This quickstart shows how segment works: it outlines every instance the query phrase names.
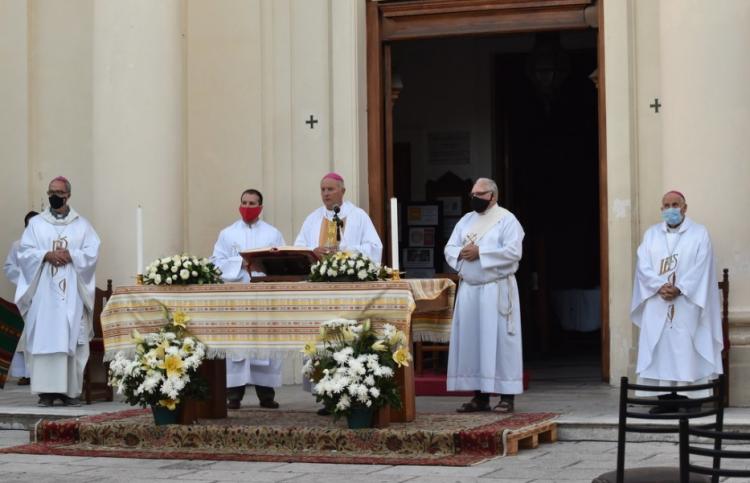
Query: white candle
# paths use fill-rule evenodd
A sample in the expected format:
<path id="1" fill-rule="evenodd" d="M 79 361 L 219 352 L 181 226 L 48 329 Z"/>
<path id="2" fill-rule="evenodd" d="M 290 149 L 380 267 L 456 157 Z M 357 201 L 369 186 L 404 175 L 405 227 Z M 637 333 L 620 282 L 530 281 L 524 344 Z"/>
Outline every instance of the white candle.
<path id="1" fill-rule="evenodd" d="M 391 217 L 391 241 L 392 267 L 394 271 L 399 272 L 399 256 L 398 233 L 398 208 L 397 199 L 394 197 L 390 199 Z"/>
<path id="2" fill-rule="evenodd" d="M 136 274 L 142 274 L 144 265 L 143 258 L 143 230 L 142 207 L 138 204 L 136 215 L 136 233 L 137 255 L 137 269 Z"/>

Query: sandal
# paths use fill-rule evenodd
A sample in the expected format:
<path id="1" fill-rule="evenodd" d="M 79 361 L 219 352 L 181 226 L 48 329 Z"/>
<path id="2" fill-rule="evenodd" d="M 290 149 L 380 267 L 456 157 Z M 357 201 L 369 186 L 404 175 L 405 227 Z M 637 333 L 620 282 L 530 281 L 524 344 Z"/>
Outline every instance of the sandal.
<path id="1" fill-rule="evenodd" d="M 514 401 L 510 400 L 500 400 L 492 409 L 493 412 L 504 413 L 514 413 Z"/>
<path id="2" fill-rule="evenodd" d="M 488 401 L 483 401 L 475 398 L 467 403 L 462 404 L 459 408 L 456 409 L 456 412 L 461 413 L 484 412 L 487 411 L 491 411 L 491 409 Z"/>

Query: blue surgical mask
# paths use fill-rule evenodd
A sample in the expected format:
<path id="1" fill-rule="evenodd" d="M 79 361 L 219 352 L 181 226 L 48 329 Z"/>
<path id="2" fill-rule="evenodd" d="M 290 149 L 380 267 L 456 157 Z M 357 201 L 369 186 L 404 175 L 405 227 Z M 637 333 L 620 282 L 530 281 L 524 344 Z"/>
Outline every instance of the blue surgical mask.
<path id="1" fill-rule="evenodd" d="M 662 209 L 661 213 L 662 219 L 669 225 L 674 226 L 678 225 L 682 222 L 683 218 L 680 208 L 673 207 L 673 208 Z"/>

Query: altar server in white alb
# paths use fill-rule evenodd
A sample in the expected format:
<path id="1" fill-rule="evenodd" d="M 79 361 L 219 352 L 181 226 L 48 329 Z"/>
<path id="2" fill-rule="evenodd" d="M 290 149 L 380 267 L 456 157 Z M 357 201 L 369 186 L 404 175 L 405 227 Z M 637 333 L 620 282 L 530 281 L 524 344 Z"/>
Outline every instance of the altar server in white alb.
<path id="1" fill-rule="evenodd" d="M 247 189 L 241 195 L 239 211 L 242 218 L 220 232 L 211 260 L 221 270 L 224 281 L 232 283 L 249 283 L 251 279 L 250 273 L 244 260 L 240 255 L 241 251 L 257 248 L 276 247 L 286 245 L 280 231 L 260 218 L 263 205 L 263 195 L 256 189 Z M 280 406 L 275 400 L 275 388 L 282 385 L 282 360 L 250 359 L 239 356 L 226 355 L 227 383 L 227 408 L 232 409 L 239 409 L 245 394 L 245 385 L 254 385 L 261 407 L 275 409 Z M 253 271 L 252 276 L 263 276 L 263 273 Z"/>
<path id="2" fill-rule="evenodd" d="M 31 219 L 22 236 L 18 254 L 20 272 L 15 301 L 25 321 L 25 327 L 18 348 L 24 352 L 31 377 L 31 392 L 39 395 L 40 406 L 52 406 L 57 399 L 70 406 L 79 406 L 84 371 L 89 355 L 89 342 L 93 336 L 93 308 L 95 289 L 95 272 L 100 243 L 100 239 L 89 222 L 68 205 L 71 194 L 71 184 L 65 177 L 57 177 L 50 182 L 48 192 L 50 208 Z"/>
<path id="3" fill-rule="evenodd" d="M 448 391 L 474 390 L 475 396 L 456 410 L 460 412 L 494 411 L 501 412 L 514 412 L 514 395 L 523 393 L 521 323 L 518 290 L 515 277 L 522 255 L 523 228 L 514 215 L 497 204 L 499 190 L 492 179 L 479 178 L 471 190 L 471 205 L 474 211 L 464 215 L 455 227 L 444 251 L 446 260 L 458 273 L 461 279 L 455 306 L 450 339 L 447 380 Z M 500 394 L 500 400 L 493 408 L 490 404 L 490 394 Z"/>
<path id="4" fill-rule="evenodd" d="M 17 286 L 21 274 L 18 259 L 18 252 L 20 245 L 20 239 L 13 243 L 3 266 L 3 270 L 8 280 L 15 286 Z M 9 375 L 18 378 L 18 385 L 29 385 L 30 381 L 29 377 L 30 373 L 25 361 L 23 353 L 17 349 L 13 356 L 9 370 Z M 27 227 L 30 219 L 39 213 L 35 211 L 30 211 L 25 215 L 24 222 L 24 228 Z"/>
<path id="5" fill-rule="evenodd" d="M 380 263 L 383 247 L 379 237 L 369 216 L 364 210 L 347 201 L 343 201 L 345 190 L 344 180 L 338 173 L 328 173 L 322 179 L 320 184 L 321 198 L 324 205 L 311 213 L 305 220 L 295 242 L 295 246 L 305 247 L 313 250 L 319 257 L 338 251 L 349 251 L 361 253 L 376 263 Z"/>
<path id="6" fill-rule="evenodd" d="M 663 221 L 647 229 L 637 252 L 637 262 L 630 316 L 640 330 L 636 371 L 639 383 L 669 387 L 709 382 L 723 372 L 721 354 L 723 343 L 717 280 L 711 241 L 706 228 L 685 216 L 687 209 L 685 197 L 679 191 L 670 191 L 663 196 L 661 211 Z M 653 413 L 669 411 L 668 407 L 653 407 Z M 690 397 L 706 397 L 709 391 L 698 394 L 690 391 Z M 659 396 L 663 399 L 671 397 L 665 393 Z M 637 395 L 655 395 L 638 391 Z M 676 397 L 686 400 L 687 394 Z M 696 407 L 686 403 L 685 407 Z"/>

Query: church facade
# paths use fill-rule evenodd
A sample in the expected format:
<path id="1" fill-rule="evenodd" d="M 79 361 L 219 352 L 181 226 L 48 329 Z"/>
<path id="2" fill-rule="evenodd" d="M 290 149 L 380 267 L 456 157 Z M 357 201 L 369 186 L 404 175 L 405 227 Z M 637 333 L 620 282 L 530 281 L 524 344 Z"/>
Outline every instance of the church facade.
<path id="1" fill-rule="evenodd" d="M 253 186 L 265 197 L 264 218 L 293 241 L 306 215 L 320 204 L 318 180 L 332 170 L 346 179 L 346 198 L 369 211 L 386 245 L 388 237 L 387 197 L 406 192 L 397 188 L 404 166 L 411 167 L 406 189 L 415 203 L 427 201 L 426 183 L 450 171 L 461 179 L 494 176 L 503 190 L 512 190 L 521 163 L 512 164 L 513 153 L 501 128 L 514 110 L 494 103 L 517 77 L 544 99 L 536 124 L 555 117 L 561 90 L 551 79 L 573 75 L 579 58 L 592 62 L 589 91 L 580 98 L 592 100 L 592 116 L 571 114 L 577 123 L 591 125 L 592 184 L 586 187 L 595 203 L 596 286 L 601 292 L 602 375 L 611 382 L 633 372 L 637 334 L 629 318 L 635 251 L 646 227 L 658 221 L 661 195 L 672 188 L 686 193 L 690 216 L 710 229 L 719 268 L 730 268 L 731 403 L 750 405 L 750 390 L 739 382 L 750 377 L 750 225 L 743 213 L 750 207 L 750 89 L 750 59 L 744 49 L 750 42 L 750 4 L 744 0 L 705 2 L 677 0 L 427 0 L 390 1 L 356 0 L 130 0 L 0 0 L 0 150 L 3 202 L 0 248 L 7 251 L 21 232 L 24 213 L 46 204 L 46 183 L 61 174 L 73 182 L 71 205 L 92 222 L 102 240 L 98 278 L 122 285 L 135 281 L 136 207 L 142 206 L 146 260 L 184 251 L 207 257 L 220 230 L 236 219 L 240 192 Z M 538 194 L 555 193 L 554 199 L 539 202 L 552 212 L 565 191 L 548 184 Z M 558 32 L 554 56 L 537 45 L 544 32 Z M 513 65 L 520 66 L 507 85 L 497 80 Z M 442 61 L 446 67 L 425 79 L 417 77 Z M 12 299 L 12 286 L 1 280 L 0 296 Z M 447 114 L 435 106 L 457 106 Z M 576 211 L 552 215 L 576 218 Z M 398 147 L 411 146 L 406 158 Z M 465 64 L 448 64 L 453 56 Z M 413 93 L 431 94 L 421 101 Z M 430 257 L 442 257 L 437 246 Z M 522 60 L 537 51 L 534 61 Z"/>

